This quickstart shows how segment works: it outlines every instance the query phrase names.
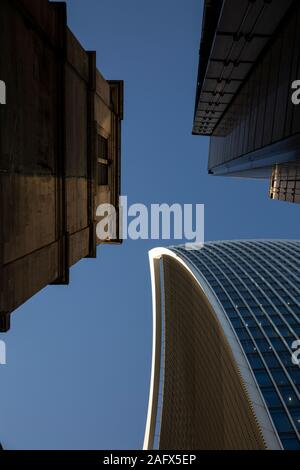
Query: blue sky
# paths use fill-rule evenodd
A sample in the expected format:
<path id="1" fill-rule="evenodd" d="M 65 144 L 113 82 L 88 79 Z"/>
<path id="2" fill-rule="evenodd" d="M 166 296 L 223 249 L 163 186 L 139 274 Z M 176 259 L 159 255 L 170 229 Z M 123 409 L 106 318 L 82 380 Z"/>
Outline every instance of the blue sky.
<path id="1" fill-rule="evenodd" d="M 70 287 L 47 287 L 13 314 L 11 332 L 0 336 L 7 344 L 7 366 L 0 366 L 0 439 L 6 449 L 136 449 L 142 446 L 149 390 L 151 350 L 151 298 L 147 250 L 162 243 L 147 241 L 127 241 L 121 246 L 100 247 L 97 260 L 83 260 L 72 269 Z M 191 135 L 202 11 L 202 1 L 195 0 L 68 0 L 68 23 L 85 48 L 97 51 L 99 68 L 106 78 L 125 80 L 125 118 L 123 126 L 122 179 L 122 193 L 128 196 L 129 203 L 204 203 L 206 213 L 205 240 L 253 238 L 299 238 L 299 206 L 268 200 L 268 183 L 255 181 L 207 176 L 208 139 Z"/>

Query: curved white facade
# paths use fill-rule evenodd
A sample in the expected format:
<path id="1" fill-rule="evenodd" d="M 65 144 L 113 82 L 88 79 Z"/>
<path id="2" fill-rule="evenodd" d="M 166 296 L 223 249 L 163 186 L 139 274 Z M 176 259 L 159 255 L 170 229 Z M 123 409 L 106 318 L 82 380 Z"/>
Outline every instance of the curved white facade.
<path id="1" fill-rule="evenodd" d="M 144 444 L 145 449 L 161 447 L 161 441 L 168 442 L 168 446 L 172 445 L 172 432 L 167 431 L 166 421 L 172 421 L 172 408 L 168 395 L 164 404 L 162 395 L 175 393 L 169 385 L 164 383 L 170 367 L 166 365 L 162 353 L 162 344 L 168 356 L 168 343 L 170 343 L 170 327 L 168 327 L 169 318 L 176 309 L 176 302 L 172 308 L 164 303 L 168 297 L 168 304 L 173 295 L 178 296 L 179 288 L 174 280 L 169 283 L 168 290 L 176 288 L 169 296 L 164 290 L 166 271 L 163 275 L 161 264 L 164 260 L 172 260 L 172 265 L 169 270 L 168 278 L 176 266 L 193 285 L 193 289 L 199 289 L 194 295 L 191 290 L 189 297 L 196 295 L 200 303 L 205 304 L 204 311 L 202 305 L 202 314 L 206 316 L 209 309 L 210 318 L 224 337 L 224 349 L 230 348 L 230 355 L 227 360 L 232 370 L 237 370 L 232 380 L 226 379 L 222 382 L 229 388 L 234 385 L 235 389 L 243 388 L 245 392 L 245 398 L 238 398 L 241 407 L 246 401 L 251 408 L 251 412 L 247 411 L 250 419 L 244 417 L 245 421 L 243 425 L 246 429 L 249 424 L 249 436 L 256 432 L 262 436 L 263 446 L 257 436 L 257 441 L 249 442 L 249 448 L 257 448 L 280 449 L 287 447 L 286 443 L 296 444 L 297 434 L 297 423 L 291 423 L 295 427 L 289 432 L 279 434 L 271 412 L 276 418 L 276 412 L 280 415 L 281 411 L 267 405 L 265 389 L 258 383 L 255 373 L 259 377 L 264 373 L 269 374 L 272 380 L 272 371 L 270 367 L 267 371 L 256 371 L 250 364 L 251 354 L 247 356 L 244 345 L 245 341 L 241 340 L 238 333 L 243 332 L 242 327 L 237 331 L 227 313 L 218 295 L 201 269 L 201 263 L 211 264 L 211 274 L 218 278 L 219 267 L 223 265 L 225 257 L 226 258 L 228 274 L 234 276 L 237 269 L 237 257 L 240 256 L 240 265 L 249 263 L 243 251 L 250 253 L 256 250 L 258 259 L 265 250 L 266 254 L 270 249 L 275 257 L 276 252 L 280 258 L 280 251 L 285 249 L 284 242 L 261 241 L 247 242 L 223 242 L 206 244 L 203 250 L 186 250 L 182 247 L 169 249 L 161 248 L 152 250 L 149 254 L 151 274 L 153 310 L 153 342 L 152 365 L 150 393 L 148 413 Z M 201 440 L 201 429 L 192 419 L 193 425 L 198 430 L 191 432 L 189 439 L 193 439 L 193 433 L 198 436 L 191 445 L 208 445 L 212 448 L 222 448 L 222 441 L 213 438 L 209 441 Z M 224 441 L 224 448 L 245 448 L 248 437 L 243 441 Z M 266 259 L 266 265 L 271 276 L 278 270 L 275 262 L 271 269 L 270 261 Z M 248 270 L 240 275 L 245 281 L 249 273 L 255 268 L 251 265 Z M 165 320 L 169 334 L 167 342 L 166 336 L 162 329 Z M 193 405 L 197 409 L 201 392 L 199 388 L 199 394 Z M 253 431 L 251 424 L 253 416 L 258 428 Z M 186 316 L 184 303 L 178 313 Z M 231 265 L 228 269 L 228 256 L 233 256 Z M 253 293 L 255 308 L 260 308 Z M 262 307 L 261 315 L 269 318 L 267 314 Z M 216 261 L 216 256 L 221 256 L 218 267 Z M 248 326 L 244 323 L 245 334 L 248 334 Z M 230 287 L 234 290 L 234 279 L 232 279 Z M 193 382 L 194 378 L 191 374 L 187 380 Z M 232 413 L 227 419 L 229 428 Z M 176 347 L 181 349 L 180 338 Z M 253 313 L 249 306 L 249 319 Z M 264 341 L 271 341 L 265 334 Z M 294 383 L 294 391 L 300 388 Z M 200 345 L 197 354 L 202 354 Z M 202 373 L 197 365 L 197 374 Z M 189 347 L 186 342 L 182 348 Z M 181 442 L 177 437 L 176 445 Z M 244 294 L 250 296 L 250 290 Z M 164 412 L 167 403 L 168 412 Z M 224 434 L 232 432 L 228 429 Z M 186 440 L 185 447 L 190 442 Z M 296 439 L 292 438 L 293 431 Z M 188 306 L 189 298 L 185 302 Z M 290 412 L 297 411 L 297 407 Z M 238 296 L 238 288 L 235 292 Z M 236 382 L 238 375 L 240 380 Z M 279 392 L 277 397 L 281 399 Z M 287 416 L 293 416 L 287 412 Z M 205 425 L 202 432 L 205 433 Z M 278 319 L 281 313 L 278 312 Z M 165 429 L 162 436 L 162 429 Z M 185 296 L 184 291 L 181 296 Z M 280 373 L 274 369 L 275 373 Z M 278 353 L 275 350 L 274 355 Z M 221 297 L 225 297 L 225 293 Z M 271 354 L 271 350 L 267 354 Z M 181 358 L 179 355 L 179 363 Z M 231 357 L 233 360 L 231 365 Z M 223 426 L 227 426 L 226 422 Z M 216 262 L 214 273 L 214 266 Z"/>

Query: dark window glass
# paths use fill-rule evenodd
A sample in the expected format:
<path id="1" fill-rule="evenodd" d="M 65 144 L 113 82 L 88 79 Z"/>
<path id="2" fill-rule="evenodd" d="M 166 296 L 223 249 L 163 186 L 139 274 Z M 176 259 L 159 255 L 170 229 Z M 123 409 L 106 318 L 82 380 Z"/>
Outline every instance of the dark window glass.
<path id="1" fill-rule="evenodd" d="M 292 424 L 291 424 L 287 415 L 284 410 L 271 410 L 271 415 L 276 428 L 279 433 L 284 432 L 292 432 L 293 430 Z"/>
<path id="2" fill-rule="evenodd" d="M 108 140 L 106 139 L 102 136 L 98 135 L 98 185 L 105 185 L 105 186 L 109 184 L 109 170 L 108 166 L 109 162 L 108 158 L 109 158 Z"/>
<path id="3" fill-rule="evenodd" d="M 268 367 L 273 368 L 280 368 L 280 364 L 275 355 L 273 352 L 267 352 L 269 353 L 264 353 L 264 355 L 263 356 L 265 361 L 268 366 Z"/>
<path id="4" fill-rule="evenodd" d="M 236 310 L 232 309 L 226 309 L 226 312 L 228 316 L 231 320 L 234 319 L 240 318 L 239 317 L 237 313 Z"/>
<path id="5" fill-rule="evenodd" d="M 272 386 L 272 382 L 266 370 L 259 370 L 255 372 L 255 376 L 258 383 L 260 387 L 267 386 Z"/>
<path id="6" fill-rule="evenodd" d="M 234 328 L 244 327 L 243 326 L 243 325 L 242 321 L 238 318 L 234 319 L 232 319 L 231 322 Z"/>
<path id="7" fill-rule="evenodd" d="M 294 409 L 290 409 L 290 413 L 292 417 L 294 423 L 298 431 L 300 431 L 300 408 L 296 408 Z"/>
<path id="8" fill-rule="evenodd" d="M 299 385 L 300 387 L 300 369 L 296 366 L 293 367 L 288 369 L 289 375 L 290 375 L 292 380 L 295 385 Z"/>
<path id="9" fill-rule="evenodd" d="M 252 309 L 256 307 L 258 302 L 257 301 L 253 299 L 249 299 L 247 302 L 249 306 Z M 260 312 L 261 312 L 261 311 L 259 308 Z"/>
<path id="10" fill-rule="evenodd" d="M 98 135 L 98 158 L 105 159 L 103 160 L 108 160 L 109 156 L 108 147 L 108 139 L 107 139 L 100 135 Z"/>
<path id="11" fill-rule="evenodd" d="M 250 340 L 242 340 L 241 343 L 245 352 L 247 353 L 251 353 L 255 352 L 256 348 L 254 343 Z"/>
<path id="12" fill-rule="evenodd" d="M 270 345 L 267 340 L 263 339 L 257 339 L 256 342 L 257 346 L 261 352 L 266 352 L 270 351 L 271 346 Z"/>
<path id="13" fill-rule="evenodd" d="M 281 360 L 285 367 L 288 367 L 292 365 L 292 354 L 289 352 L 280 352 L 280 354 L 279 355 Z"/>
<path id="14" fill-rule="evenodd" d="M 263 313 L 261 308 L 256 306 L 255 306 L 251 309 L 252 311 L 255 315 L 261 315 Z"/>
<path id="15" fill-rule="evenodd" d="M 281 335 L 284 336 L 288 336 L 290 335 L 290 331 L 288 327 L 286 326 L 278 326 L 278 329 Z"/>
<path id="16" fill-rule="evenodd" d="M 219 301 L 220 300 L 222 301 L 229 300 L 227 294 L 224 292 L 222 292 L 218 294 Z"/>
<path id="17" fill-rule="evenodd" d="M 255 339 L 263 338 L 264 337 L 262 332 L 259 327 L 250 327 L 249 329 L 251 333 Z"/>
<path id="18" fill-rule="evenodd" d="M 282 340 L 278 338 L 271 338 L 270 340 L 274 348 L 277 352 L 282 352 L 286 350 L 286 347 Z"/>
<path id="19" fill-rule="evenodd" d="M 275 325 L 278 326 L 284 326 L 285 324 L 283 320 L 278 316 L 272 316 L 272 320 Z"/>
<path id="20" fill-rule="evenodd" d="M 248 317 L 248 316 L 244 318 L 244 320 L 246 324 L 246 326 L 251 327 L 257 327 L 257 323 L 253 317 Z"/>
<path id="21" fill-rule="evenodd" d="M 268 407 L 270 408 L 279 407 L 281 406 L 281 402 L 279 397 L 274 387 L 273 386 L 271 387 L 262 387 L 261 389 L 265 400 Z"/>
<path id="22" fill-rule="evenodd" d="M 245 315 L 249 315 L 249 309 L 244 307 L 239 307 L 241 308 L 238 308 L 239 313 L 244 316 Z"/>
<path id="23" fill-rule="evenodd" d="M 226 310 L 226 308 L 231 308 L 233 307 L 232 303 L 228 300 L 225 300 L 221 302 L 223 306 Z"/>
<path id="24" fill-rule="evenodd" d="M 268 319 L 264 316 L 258 315 L 256 315 L 257 320 L 260 326 L 265 327 L 270 325 L 270 323 Z"/>
<path id="25" fill-rule="evenodd" d="M 277 306 L 281 306 L 283 302 L 282 301 L 279 297 L 273 297 L 272 300 L 273 304 Z"/>
<path id="26" fill-rule="evenodd" d="M 294 331 L 299 338 L 300 336 L 300 326 L 298 326 L 300 325 L 296 326 L 294 328 L 293 327 Z"/>
<path id="27" fill-rule="evenodd" d="M 264 365 L 258 354 L 249 354 L 248 357 L 249 362 L 251 366 L 253 369 L 254 370 L 260 369 L 264 369 Z"/>
<path id="28" fill-rule="evenodd" d="M 289 314 L 288 315 L 284 315 L 285 320 L 292 326 L 296 325 L 300 324 L 299 323 L 298 319 L 293 316 L 294 315 Z"/>
<path id="29" fill-rule="evenodd" d="M 272 326 L 267 326 L 263 328 L 265 329 L 264 330 L 266 334 L 269 338 L 276 337 L 278 337 L 278 334 Z"/>
<path id="30" fill-rule="evenodd" d="M 282 437 L 281 440 L 283 446 L 285 450 L 300 450 L 300 443 L 298 439 L 297 438 L 296 434 L 294 434 L 294 437 L 286 438 L 287 437 Z"/>
<path id="31" fill-rule="evenodd" d="M 273 370 L 272 373 L 273 378 L 278 386 L 287 385 L 290 383 L 288 378 L 285 373 L 281 370 Z"/>
<path id="32" fill-rule="evenodd" d="M 98 185 L 108 185 L 108 165 L 102 163 L 98 163 Z"/>
<path id="33" fill-rule="evenodd" d="M 276 314 L 276 312 L 274 308 L 275 307 L 270 306 L 266 306 L 265 308 L 266 312 L 270 315 Z"/>
<path id="34" fill-rule="evenodd" d="M 300 409 L 300 403 L 294 391 L 291 386 L 279 386 L 279 390 L 281 395 L 282 396 L 285 403 L 289 408 L 292 407 L 296 407 Z"/>
<path id="35" fill-rule="evenodd" d="M 290 314 L 290 311 L 284 306 L 280 306 L 279 309 L 280 313 L 284 315 L 286 314 Z"/>
<path id="36" fill-rule="evenodd" d="M 251 340 L 250 336 L 247 331 L 244 327 L 240 328 L 236 328 L 235 330 L 240 340 Z"/>

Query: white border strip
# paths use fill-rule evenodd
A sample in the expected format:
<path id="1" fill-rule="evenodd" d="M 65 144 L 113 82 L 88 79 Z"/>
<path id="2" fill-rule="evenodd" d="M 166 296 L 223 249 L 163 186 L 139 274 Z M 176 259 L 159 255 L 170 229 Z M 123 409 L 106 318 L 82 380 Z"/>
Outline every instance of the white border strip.
<path id="1" fill-rule="evenodd" d="M 242 348 L 238 338 L 223 308 L 209 286 L 206 281 L 194 267 L 171 250 L 167 248 L 156 248 L 149 251 L 149 258 L 151 279 L 152 295 L 153 327 L 151 377 L 148 410 L 146 426 L 143 449 L 148 450 L 153 449 L 157 411 L 160 374 L 161 344 L 161 286 L 160 271 L 159 266 L 162 256 L 168 256 L 174 259 L 184 267 L 194 279 L 197 283 L 210 303 L 223 330 L 225 336 L 228 342 L 245 386 L 247 390 L 253 409 L 261 430 L 268 449 L 276 450 L 283 449 L 277 432 L 274 426 L 265 403 L 246 356 Z"/>

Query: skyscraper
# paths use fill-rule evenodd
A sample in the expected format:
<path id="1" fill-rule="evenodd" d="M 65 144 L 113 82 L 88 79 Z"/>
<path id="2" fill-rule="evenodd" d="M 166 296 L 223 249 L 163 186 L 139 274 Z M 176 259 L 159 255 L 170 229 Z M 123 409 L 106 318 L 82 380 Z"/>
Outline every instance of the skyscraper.
<path id="1" fill-rule="evenodd" d="M 260 0 L 205 0 L 204 8 L 193 132 L 192 134 L 210 136 L 210 147 L 208 167 L 209 173 L 215 175 L 270 179 L 270 198 L 300 203 L 299 149 L 300 139 L 300 105 L 292 99 L 295 92 L 299 95 L 300 65 L 300 2 L 296 0 L 283 1 L 279 0 L 268 1 Z"/>
<path id="2" fill-rule="evenodd" d="M 49 284 L 68 284 L 70 267 L 84 257 L 95 258 L 97 244 L 120 242 L 118 226 L 116 240 L 98 239 L 96 235 L 97 208 L 101 203 L 114 205 L 118 214 L 119 208 L 121 156 L 121 122 L 123 118 L 123 81 L 106 81 L 96 66 L 96 52 L 85 50 L 67 26 L 66 3 L 44 0 L 0 0 L 0 78 L 5 85 L 5 104 L 1 105 L 0 142 L 0 207 L 1 219 L 0 242 L 0 331 L 7 331 L 10 326 L 10 314 L 32 296 Z"/>
<path id="3" fill-rule="evenodd" d="M 300 366 L 293 352 L 300 336 L 300 241 L 259 240 L 254 241 L 230 241 L 206 243 L 203 248 L 190 250 L 185 247 L 161 248 L 150 251 L 153 309 L 153 351 L 150 393 L 147 423 L 144 445 L 145 449 L 300 449 Z"/>

